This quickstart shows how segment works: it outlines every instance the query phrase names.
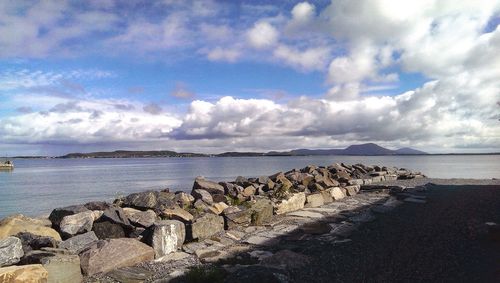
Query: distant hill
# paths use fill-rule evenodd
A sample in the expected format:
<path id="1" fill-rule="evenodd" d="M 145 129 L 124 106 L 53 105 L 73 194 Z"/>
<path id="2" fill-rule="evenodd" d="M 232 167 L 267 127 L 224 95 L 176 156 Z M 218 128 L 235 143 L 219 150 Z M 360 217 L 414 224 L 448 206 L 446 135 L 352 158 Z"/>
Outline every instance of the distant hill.
<path id="1" fill-rule="evenodd" d="M 402 148 L 397 150 L 393 150 L 385 148 L 373 143 L 365 143 L 367 144 L 352 145 L 344 149 L 319 149 L 315 150 L 309 149 L 299 149 L 286 152 L 270 152 L 265 155 L 290 155 L 294 156 L 296 155 L 300 156 L 315 155 L 347 155 L 360 156 L 365 155 L 372 156 L 395 155 L 423 155 L 428 153 L 421 151 L 409 148 Z"/>
<path id="2" fill-rule="evenodd" d="M 391 150 L 372 143 L 366 143 L 368 144 L 352 145 L 344 149 L 299 149 L 281 152 L 271 151 L 266 153 L 256 152 L 226 152 L 212 155 L 208 154 L 192 153 L 180 153 L 173 151 L 133 151 L 119 150 L 111 152 L 72 153 L 57 158 L 136 158 L 159 157 L 207 157 L 211 156 L 218 157 L 230 157 L 269 156 L 298 156 L 321 155 L 346 155 L 361 156 L 365 155 L 372 156 L 395 155 L 420 155 L 427 154 L 425 152 L 409 148 L 403 148 L 396 150 Z"/>

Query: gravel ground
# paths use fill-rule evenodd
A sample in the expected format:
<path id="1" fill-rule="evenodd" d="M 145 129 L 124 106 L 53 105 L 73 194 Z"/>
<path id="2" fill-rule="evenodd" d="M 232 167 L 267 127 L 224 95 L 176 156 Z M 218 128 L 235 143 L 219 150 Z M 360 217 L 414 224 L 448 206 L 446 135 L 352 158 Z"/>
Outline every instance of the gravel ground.
<path id="1" fill-rule="evenodd" d="M 381 216 L 375 221 L 364 225 L 351 236 L 352 241 L 341 245 L 328 245 L 312 243 L 306 243 L 294 250 L 312 258 L 311 263 L 304 267 L 290 271 L 295 282 L 448 282 L 499 282 L 500 276 L 500 242 L 492 240 L 487 232 L 485 222 L 500 223 L 500 187 L 499 180 L 429 179 L 390 182 L 410 186 L 422 185 L 429 182 L 440 185 L 428 186 L 428 190 L 423 195 L 427 196 L 427 203 L 423 204 L 405 203 L 391 212 Z"/>

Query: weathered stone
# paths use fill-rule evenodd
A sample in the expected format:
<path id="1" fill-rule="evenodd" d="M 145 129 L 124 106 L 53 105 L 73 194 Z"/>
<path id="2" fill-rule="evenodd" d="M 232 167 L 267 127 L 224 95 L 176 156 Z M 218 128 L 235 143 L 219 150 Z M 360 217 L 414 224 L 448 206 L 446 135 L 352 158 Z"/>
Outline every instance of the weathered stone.
<path id="1" fill-rule="evenodd" d="M 91 211 L 86 211 L 78 213 L 71 215 L 65 216 L 61 221 L 59 227 L 64 236 L 69 237 L 78 234 L 84 233 L 90 231 L 92 228 L 94 220 L 94 213 Z"/>
<path id="2" fill-rule="evenodd" d="M 224 196 L 226 195 L 220 194 L 212 194 L 212 198 L 214 203 L 225 202 L 227 201 L 226 197 Z"/>
<path id="3" fill-rule="evenodd" d="M 254 225 L 261 225 L 266 222 L 270 220 L 273 214 L 273 207 L 272 202 L 268 199 L 260 198 L 262 199 L 258 199 L 253 203 L 252 203 L 249 209 L 250 212 L 251 210 L 251 224 Z"/>
<path id="4" fill-rule="evenodd" d="M 193 215 L 187 211 L 179 207 L 175 207 L 174 209 L 166 209 L 161 212 L 161 215 L 170 219 L 179 220 L 185 222 L 189 222 L 193 220 Z"/>
<path id="5" fill-rule="evenodd" d="M 315 207 L 322 206 L 324 203 L 324 199 L 322 193 L 316 193 L 314 194 L 308 195 L 306 198 L 306 207 Z"/>
<path id="6" fill-rule="evenodd" d="M 124 213 L 132 225 L 146 228 L 150 226 L 156 221 L 158 217 L 154 211 L 150 210 L 143 211 L 132 208 L 125 207 L 123 210 Z"/>
<path id="7" fill-rule="evenodd" d="M 371 178 L 372 182 L 372 183 L 381 182 L 385 180 L 385 177 L 383 176 L 375 176 Z"/>
<path id="8" fill-rule="evenodd" d="M 287 199 L 282 200 L 278 203 L 274 203 L 274 210 L 275 214 L 281 214 L 300 209 L 302 209 L 304 206 L 306 199 L 305 193 L 301 192 L 300 193 L 296 193 Z"/>
<path id="9" fill-rule="evenodd" d="M 94 247 L 80 254 L 81 268 L 85 276 L 86 275 L 93 275 L 97 273 L 105 273 L 117 268 L 131 266 L 146 261 L 154 260 L 154 252 L 152 248 L 145 244 L 137 240 L 128 238 L 122 238 L 120 239 L 112 239 L 98 242 Z"/>
<path id="10" fill-rule="evenodd" d="M 11 265 L 18 263 L 24 254 L 21 240 L 19 238 L 10 236 L 4 239 L 0 240 L 0 267 Z"/>
<path id="11" fill-rule="evenodd" d="M 160 258 L 181 248 L 186 236 L 185 226 L 182 222 L 175 220 L 165 220 L 157 222 L 147 230 L 148 235 L 146 238 L 146 242 L 151 246 L 152 246 L 155 253 L 155 258 Z"/>
<path id="12" fill-rule="evenodd" d="M 192 235 L 191 235 L 193 239 L 204 239 L 209 238 L 213 235 L 224 230 L 224 221 L 223 217 L 212 214 L 206 214 L 201 217 L 195 220 L 191 226 L 192 231 Z"/>
<path id="13" fill-rule="evenodd" d="M 104 211 L 104 212 L 99 221 L 107 221 L 120 225 L 125 228 L 132 228 L 132 226 L 127 216 L 121 207 L 111 207 Z"/>
<path id="14" fill-rule="evenodd" d="M 38 264 L 33 265 L 13 266 L 8 267 L 0 268 L 0 282 L 5 283 L 43 283 L 47 282 L 48 278 L 48 273 L 46 269 L 42 265 Z"/>
<path id="15" fill-rule="evenodd" d="M 248 197 L 254 195 L 256 191 L 256 188 L 253 186 L 249 186 L 245 188 L 242 193 L 245 197 Z"/>
<path id="16" fill-rule="evenodd" d="M 346 186 L 345 189 L 347 193 L 348 196 L 352 196 L 356 195 L 359 190 L 360 187 L 357 185 L 353 185 L 349 186 Z"/>
<path id="17" fill-rule="evenodd" d="M 278 238 L 271 238 L 259 235 L 254 235 L 256 236 L 251 236 L 247 238 L 244 242 L 252 245 L 263 246 L 273 246 L 280 242 Z"/>
<path id="18" fill-rule="evenodd" d="M 56 240 L 61 240 L 59 233 L 53 229 L 42 225 L 38 220 L 34 219 L 21 215 L 16 215 L 5 218 L 0 222 L 0 239 L 3 239 L 9 236 L 13 236 L 21 232 L 28 232 L 35 235 L 52 237 Z"/>
<path id="19" fill-rule="evenodd" d="M 94 232 L 95 231 L 91 231 L 86 233 L 75 236 L 64 241 L 58 244 L 59 248 L 63 248 L 66 249 L 72 253 L 77 254 L 78 254 L 99 240 Z"/>
<path id="20" fill-rule="evenodd" d="M 49 216 L 49 219 L 52 223 L 53 227 L 58 228 L 60 223 L 65 216 L 71 215 L 89 210 L 83 205 L 72 205 L 74 206 L 70 206 L 59 208 L 54 209 Z"/>
<path id="21" fill-rule="evenodd" d="M 213 199 L 211 194 L 207 191 L 202 189 L 193 189 L 191 193 L 191 194 L 196 200 L 200 199 L 206 203 L 208 204 L 212 204 L 213 203 Z"/>
<path id="22" fill-rule="evenodd" d="M 287 214 L 291 216 L 296 216 L 300 217 L 309 218 L 320 219 L 325 217 L 320 213 L 309 211 L 293 211 L 295 212 L 291 212 Z"/>
<path id="23" fill-rule="evenodd" d="M 215 214 L 219 215 L 220 214 L 227 208 L 229 207 L 226 203 L 222 202 L 217 202 L 219 203 L 216 203 L 211 207 L 215 209 L 214 210 Z"/>
<path id="24" fill-rule="evenodd" d="M 190 206 L 194 201 L 195 200 L 193 196 L 189 194 L 182 192 L 176 193 L 174 200 L 179 205 L 182 207 Z"/>
<path id="25" fill-rule="evenodd" d="M 330 189 L 326 190 L 330 192 L 330 194 L 334 200 L 339 200 L 344 198 L 345 196 L 344 192 L 338 187 L 334 187 L 332 188 L 328 188 Z"/>
<path id="26" fill-rule="evenodd" d="M 202 177 L 197 177 L 194 182 L 193 187 L 193 191 L 199 189 L 204 190 L 210 193 L 211 194 L 224 194 L 224 187 L 221 185 L 215 182 L 208 180 L 207 180 Z"/>
<path id="27" fill-rule="evenodd" d="M 93 227 L 93 231 L 94 231 L 96 236 L 100 239 L 117 238 L 122 238 L 126 236 L 125 230 L 124 229 L 121 225 L 113 223 L 109 221 L 102 221 L 104 222 L 100 222 L 94 223 Z"/>
<path id="28" fill-rule="evenodd" d="M 42 259 L 45 258 L 54 256 L 58 253 L 57 252 L 41 250 L 33 250 L 24 254 L 19 263 L 19 265 L 34 264 L 41 264 Z"/>
<path id="29" fill-rule="evenodd" d="M 123 205 L 129 207 L 138 208 L 136 209 L 144 210 L 153 209 L 157 207 L 158 203 L 159 192 L 155 191 L 145 191 L 147 192 L 134 193 L 129 195 L 123 199 Z"/>
<path id="30" fill-rule="evenodd" d="M 48 273 L 48 283 L 71 282 L 82 282 L 83 278 L 81 273 L 80 264 L 80 258 L 76 255 L 64 255 L 58 254 L 58 255 L 42 258 L 41 263 Z"/>
<path id="31" fill-rule="evenodd" d="M 88 209 L 94 211 L 103 211 L 107 209 L 112 206 L 111 204 L 106 202 L 100 201 L 94 201 L 92 202 L 86 203 L 84 206 Z"/>
<path id="32" fill-rule="evenodd" d="M 320 192 L 323 198 L 324 205 L 325 204 L 327 204 L 333 202 L 334 200 L 330 192 L 326 190 L 321 192 Z"/>
<path id="33" fill-rule="evenodd" d="M 44 247 L 56 247 L 58 241 L 57 241 L 51 237 L 35 235 L 27 232 L 22 232 L 15 235 L 15 236 L 21 240 L 23 248 L 23 250 L 25 253 L 31 250 L 36 250 L 40 249 Z"/>
<path id="34" fill-rule="evenodd" d="M 352 179 L 348 181 L 348 184 L 351 185 L 362 185 L 364 184 L 364 180 L 362 179 Z"/>

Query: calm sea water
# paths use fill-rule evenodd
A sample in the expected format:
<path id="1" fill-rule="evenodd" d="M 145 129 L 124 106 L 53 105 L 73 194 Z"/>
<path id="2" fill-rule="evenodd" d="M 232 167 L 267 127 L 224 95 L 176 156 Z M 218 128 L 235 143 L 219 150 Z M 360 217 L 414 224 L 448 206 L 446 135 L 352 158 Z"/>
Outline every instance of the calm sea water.
<path id="1" fill-rule="evenodd" d="M 336 162 L 374 164 L 402 167 L 419 171 L 431 177 L 440 178 L 500 178 L 500 155 L 484 156 L 318 156 L 296 157 L 238 157 L 216 158 L 148 158 L 126 159 L 22 159 L 14 161 L 16 168 L 11 172 L 0 172 L 0 218 L 10 214 L 17 213 L 34 216 L 49 213 L 53 208 L 95 200 L 103 200 L 112 201 L 115 197 L 143 190 L 168 188 L 189 191 L 196 176 L 203 176 L 218 181 L 231 180 L 240 175 L 248 177 L 272 174 L 279 171 L 284 171 L 294 168 L 301 168 L 309 164 L 328 165 Z"/>

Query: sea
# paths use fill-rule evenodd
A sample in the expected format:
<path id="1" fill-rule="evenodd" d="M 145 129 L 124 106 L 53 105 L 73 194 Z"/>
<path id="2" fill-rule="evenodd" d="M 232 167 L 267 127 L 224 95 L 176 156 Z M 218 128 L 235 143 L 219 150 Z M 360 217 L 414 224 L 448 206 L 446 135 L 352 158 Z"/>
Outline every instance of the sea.
<path id="1" fill-rule="evenodd" d="M 468 178 L 483 179 L 500 178 L 500 155 L 429 155 L 425 156 L 293 156 L 259 157 L 142 158 L 84 159 L 14 159 L 15 169 L 11 171 L 0 171 L 0 219 L 9 215 L 19 213 L 30 216 L 48 215 L 53 208 L 99 200 L 112 202 L 115 198 L 135 192 L 168 188 L 172 191 L 190 191 L 195 177 L 202 176 L 215 181 L 225 181 L 234 180 L 237 176 L 254 177 L 273 174 L 280 171 L 286 171 L 296 168 L 302 168 L 309 164 L 326 165 L 343 162 L 349 164 L 360 163 L 370 165 L 394 166 L 419 171 L 431 178 Z"/>

